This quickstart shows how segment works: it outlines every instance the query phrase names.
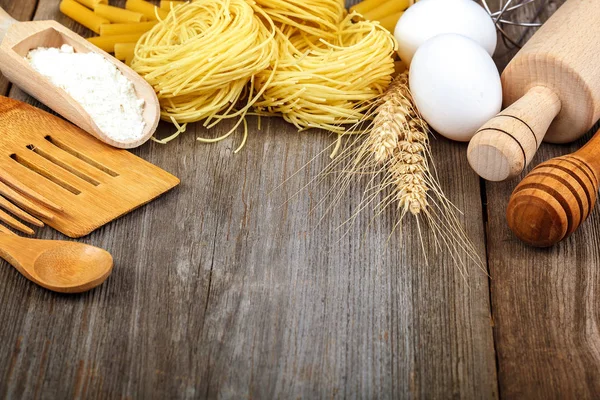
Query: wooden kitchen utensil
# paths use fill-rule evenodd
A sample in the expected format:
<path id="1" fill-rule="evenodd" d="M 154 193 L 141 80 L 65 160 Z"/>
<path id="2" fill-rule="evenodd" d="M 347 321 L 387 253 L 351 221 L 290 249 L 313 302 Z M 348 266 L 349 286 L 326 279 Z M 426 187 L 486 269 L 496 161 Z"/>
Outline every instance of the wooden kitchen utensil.
<path id="1" fill-rule="evenodd" d="M 531 171 L 515 189 L 508 204 L 507 215 L 508 224 L 517 237 L 530 245 L 540 247 L 552 246 L 572 234 L 590 214 L 596 202 L 600 176 L 600 130 L 581 150 L 572 154 L 552 159 L 539 165 Z"/>
<path id="2" fill-rule="evenodd" d="M 102 249 L 81 243 L 51 240 L 42 240 L 21 238 L 11 233 L 5 228 L 0 226 L 0 256 L 12 265 L 23 275 L 28 279 L 41 286 L 53 291 L 65 293 L 79 293 L 87 291 L 102 284 L 108 277 L 112 271 L 113 265 L 113 258 L 109 253 Z"/>
<path id="3" fill-rule="evenodd" d="M 0 181 L 2 181 L 2 170 L 9 171 L 12 180 L 33 189 L 50 203 L 55 210 L 34 214 L 42 221 L 70 237 L 80 237 L 150 201 L 179 184 L 179 180 L 170 174 L 124 150 L 115 149 L 101 142 L 75 126 L 53 115 L 25 103 L 0 96 Z M 8 185 L 18 190 L 15 186 L 6 181 Z M 4 193 L 0 184 L 0 194 Z"/>
<path id="4" fill-rule="evenodd" d="M 104 142 L 119 148 L 134 148 L 146 142 L 154 133 L 160 118 L 160 105 L 153 88 L 140 76 L 134 71 L 107 53 L 98 48 L 74 32 L 55 21 L 38 21 L 18 22 L 10 17 L 5 11 L 0 8 L 0 68 L 5 77 L 41 102 L 81 128 Z M 137 96 L 145 100 L 143 118 L 146 124 L 143 137 L 139 140 L 124 142 L 117 141 L 107 136 L 101 131 L 81 105 L 62 89 L 55 86 L 46 78 L 33 69 L 25 58 L 30 50 L 40 47 L 61 47 L 64 43 L 73 47 L 76 52 L 83 53 L 94 52 L 100 54 L 113 64 L 133 83 Z"/>
<path id="5" fill-rule="evenodd" d="M 29 224 L 39 227 L 43 227 L 44 223 L 32 215 L 46 218 L 48 220 L 53 219 L 53 215 L 47 209 L 61 212 L 62 208 L 46 199 L 34 191 L 20 183 L 5 170 L 0 170 L 0 220 L 14 229 L 26 234 L 30 235 L 34 234 L 33 229 L 19 221 L 17 218 Z"/>
<path id="6" fill-rule="evenodd" d="M 514 58 L 502 74 L 504 104 L 509 107 L 485 124 L 471 140 L 468 150 L 468 159 L 473 169 L 483 178 L 492 181 L 500 181 L 519 175 L 530 162 L 543 140 L 552 143 L 565 143 L 578 139 L 589 130 L 600 117 L 600 22 L 600 0 L 568 0 L 540 29 Z"/>

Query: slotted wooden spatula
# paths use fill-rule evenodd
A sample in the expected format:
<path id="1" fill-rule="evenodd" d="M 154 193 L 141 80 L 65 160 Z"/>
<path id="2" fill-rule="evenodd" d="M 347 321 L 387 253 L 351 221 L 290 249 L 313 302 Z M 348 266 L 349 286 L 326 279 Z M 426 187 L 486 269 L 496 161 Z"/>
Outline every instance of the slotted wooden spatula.
<path id="1" fill-rule="evenodd" d="M 115 149 L 101 142 L 70 123 L 39 109 L 22 102 L 0 96 L 0 168 L 10 172 L 13 179 L 34 190 L 55 206 L 51 216 L 37 215 L 43 222 L 70 237 L 80 237 L 150 201 L 179 184 L 179 179 L 157 167 L 124 150 Z"/>

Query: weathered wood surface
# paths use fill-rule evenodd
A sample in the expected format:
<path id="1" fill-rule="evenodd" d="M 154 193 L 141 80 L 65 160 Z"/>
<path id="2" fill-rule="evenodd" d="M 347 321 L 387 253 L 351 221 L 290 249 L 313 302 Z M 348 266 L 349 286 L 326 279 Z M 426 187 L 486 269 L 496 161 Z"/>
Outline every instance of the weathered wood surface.
<path id="1" fill-rule="evenodd" d="M 509 232 L 503 215 L 513 183 L 484 185 L 484 210 L 479 181 L 466 162 L 465 147 L 440 139 L 432 144 L 446 194 L 465 212 L 461 218 L 481 257 L 486 257 L 483 215 L 487 216 L 488 261 L 492 278 L 490 291 L 487 277 L 472 265 L 467 285 L 445 254 L 431 256 L 427 265 L 410 224 L 388 241 L 395 220 L 392 210 L 374 224 L 366 212 L 346 237 L 336 228 L 353 213 L 362 188 L 356 187 L 322 223 L 310 211 L 313 204 L 324 196 L 328 185 L 314 186 L 293 197 L 328 161 L 327 154 L 318 155 L 333 139 L 317 132 L 299 134 L 279 119 L 268 119 L 260 132 L 254 131 L 242 153 L 233 155 L 239 136 L 216 145 L 203 145 L 194 140 L 207 132 L 194 126 L 168 146 L 149 143 L 133 152 L 179 176 L 183 184 L 173 192 L 98 231 L 82 241 L 109 249 L 116 261 L 115 272 L 102 287 L 81 296 L 61 296 L 36 287 L 3 262 L 0 267 L 0 363 L 0 398 L 443 398 L 539 397 L 589 397 L 600 392 L 597 289 L 599 283 L 598 214 L 594 215 L 573 238 L 551 250 L 537 251 L 522 246 Z M 25 19 L 35 11 L 35 19 L 55 19 L 83 34 L 89 33 L 58 13 L 58 0 L 0 0 L 0 5 Z M 534 163 L 572 149 L 558 146 L 543 146 Z M 39 105 L 15 87 L 9 95 Z M 43 229 L 38 237 L 63 238 L 51 229 Z M 162 136 L 173 131 L 167 123 L 159 131 Z M 495 327 L 492 335 L 490 292 Z M 301 171 L 283 186 L 279 186 L 296 172 Z M 499 365 L 497 378 L 495 346 Z"/>
<path id="2" fill-rule="evenodd" d="M 14 18 L 19 21 L 26 21 L 31 20 L 35 11 L 36 7 L 36 1 L 22 1 L 0 0 L 0 6 L 8 13 Z M 10 84 L 5 78 L 0 75 L 0 94 L 5 95 L 9 88 Z"/>
<path id="3" fill-rule="evenodd" d="M 540 250 L 527 247 L 514 237 L 506 224 L 505 213 L 510 194 L 521 178 L 506 183 L 486 183 L 487 244 L 489 269 L 491 276 L 491 290 L 495 343 L 498 360 L 499 390 L 501 397 L 536 399 L 567 398 L 597 398 L 600 394 L 600 333 L 598 327 L 600 320 L 600 272 L 600 217 L 597 210 L 570 239 L 550 249 Z M 577 150 L 589 139 L 589 135 L 572 145 L 562 146 L 543 144 L 528 170 L 545 160 Z M 547 1 L 544 18 L 562 4 L 564 0 Z M 508 62 L 510 55 L 496 59 L 501 68 Z M 525 20 L 530 14 L 520 16 Z"/>

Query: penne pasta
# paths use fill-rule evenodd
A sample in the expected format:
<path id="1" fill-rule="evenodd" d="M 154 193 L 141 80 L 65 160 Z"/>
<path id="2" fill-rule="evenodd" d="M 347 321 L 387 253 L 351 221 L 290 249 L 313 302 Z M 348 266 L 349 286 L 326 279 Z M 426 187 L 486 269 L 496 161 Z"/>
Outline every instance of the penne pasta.
<path id="1" fill-rule="evenodd" d="M 394 0 L 365 0 L 351 7 L 349 11 L 352 12 L 356 12 L 360 14 L 364 14 L 364 13 L 372 10 L 385 3 L 389 1 L 396 1 Z"/>
<path id="2" fill-rule="evenodd" d="M 142 0 L 127 0 L 126 5 L 126 9 L 132 11 L 136 12 L 141 13 L 149 20 L 157 20 L 160 18 L 161 20 L 166 18 L 169 12 L 163 9 L 161 9 L 146 1 Z"/>
<path id="3" fill-rule="evenodd" d="M 126 61 L 129 58 L 133 58 L 135 46 L 137 44 L 134 42 L 130 43 L 116 43 L 114 47 L 114 51 L 115 57 L 116 58 L 122 61 Z"/>
<path id="4" fill-rule="evenodd" d="M 363 13 L 363 17 L 368 20 L 375 21 L 380 21 L 384 18 L 402 11 L 406 10 L 410 5 L 410 0 L 391 0 L 373 9 Z"/>
<path id="5" fill-rule="evenodd" d="M 79 3 L 72 0 L 62 0 L 60 4 L 60 11 L 65 15 L 98 34 L 100 31 L 100 27 L 104 24 L 110 24 L 109 20 L 98 15 Z"/>
<path id="6" fill-rule="evenodd" d="M 74 0 L 77 2 L 87 7 L 92 10 L 94 9 L 96 5 L 101 4 L 108 4 L 108 0 Z"/>
<path id="7" fill-rule="evenodd" d="M 185 1 L 165 0 L 161 0 L 159 8 L 165 10 L 170 11 L 172 7 L 185 3 Z"/>
<path id="8" fill-rule="evenodd" d="M 89 38 L 87 40 L 101 49 L 112 54 L 115 50 L 115 45 L 118 43 L 133 43 L 138 41 L 143 34 L 144 33 L 135 33 L 123 35 L 105 36 L 101 36 Z"/>
<path id="9" fill-rule="evenodd" d="M 100 36 L 108 36 L 128 34 L 137 33 L 144 33 L 150 30 L 154 26 L 159 22 L 157 21 L 147 21 L 149 22 L 129 23 L 123 23 L 102 25 L 100 28 Z"/>
<path id="10" fill-rule="evenodd" d="M 103 4 L 97 4 L 94 9 L 94 13 L 113 22 L 118 23 L 127 23 L 140 22 L 145 20 L 145 16 L 141 13 L 136 12 L 116 7 Z"/>
<path id="11" fill-rule="evenodd" d="M 404 12 L 402 11 L 395 13 L 387 16 L 380 19 L 380 23 L 382 27 L 383 27 L 393 34 L 397 23 Z"/>

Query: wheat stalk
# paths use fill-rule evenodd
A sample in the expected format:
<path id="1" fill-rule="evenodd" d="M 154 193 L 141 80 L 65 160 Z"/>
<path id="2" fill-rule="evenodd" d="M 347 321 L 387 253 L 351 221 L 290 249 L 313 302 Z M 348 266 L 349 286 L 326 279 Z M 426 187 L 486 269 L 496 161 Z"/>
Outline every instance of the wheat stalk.
<path id="1" fill-rule="evenodd" d="M 342 173 L 337 175 L 333 201 L 329 203 L 329 211 L 342 200 L 342 193 L 357 184 L 365 184 L 364 195 L 360 202 L 358 209 L 347 222 L 353 222 L 360 213 L 370 206 L 374 206 L 375 217 L 381 215 L 388 207 L 395 205 L 399 211 L 399 217 L 395 227 L 400 226 L 407 213 L 415 217 L 422 242 L 420 220 L 424 221 L 431 230 L 437 250 L 448 251 L 456 264 L 461 267 L 461 273 L 466 274 L 466 263 L 469 258 L 483 269 L 483 264 L 474 247 L 464 231 L 456 214 L 458 210 L 447 198 L 442 191 L 431 158 L 429 138 L 429 126 L 420 115 L 414 104 L 408 85 L 408 72 L 404 72 L 396 77 L 388 89 L 377 101 L 366 116 L 364 121 L 350 129 L 344 136 L 348 139 L 343 150 L 323 173 L 322 178 L 341 169 Z M 360 131 L 365 133 L 361 135 L 351 135 Z M 365 124 L 369 125 L 363 130 Z"/>

